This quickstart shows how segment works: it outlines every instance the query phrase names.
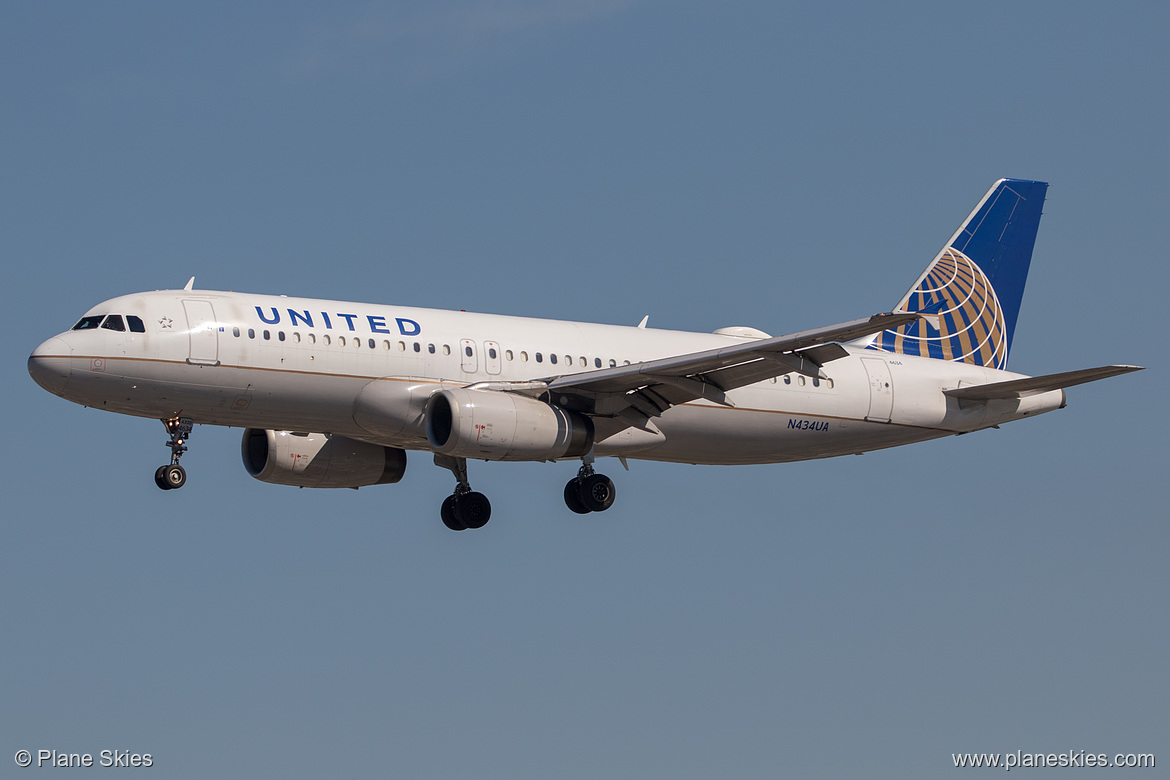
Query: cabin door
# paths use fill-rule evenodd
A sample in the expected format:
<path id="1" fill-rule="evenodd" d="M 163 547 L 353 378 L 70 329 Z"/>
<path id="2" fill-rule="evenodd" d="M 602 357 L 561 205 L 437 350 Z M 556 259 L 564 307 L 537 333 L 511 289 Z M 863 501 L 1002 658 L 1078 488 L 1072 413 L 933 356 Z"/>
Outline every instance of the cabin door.
<path id="1" fill-rule="evenodd" d="M 893 404 L 892 379 L 888 364 L 884 360 L 869 358 L 862 358 L 862 363 L 865 368 L 869 381 L 870 391 L 869 411 L 865 418 L 868 421 L 886 423 L 890 422 Z"/>
<path id="2" fill-rule="evenodd" d="M 187 315 L 189 339 L 189 356 L 187 362 L 196 365 L 218 365 L 218 326 L 211 302 L 206 300 L 183 300 L 183 306 Z"/>

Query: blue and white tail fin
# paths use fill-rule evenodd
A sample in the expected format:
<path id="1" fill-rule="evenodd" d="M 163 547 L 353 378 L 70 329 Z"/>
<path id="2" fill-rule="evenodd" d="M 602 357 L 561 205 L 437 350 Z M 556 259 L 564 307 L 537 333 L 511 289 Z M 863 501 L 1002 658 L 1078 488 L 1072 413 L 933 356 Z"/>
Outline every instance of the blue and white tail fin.
<path id="1" fill-rule="evenodd" d="M 998 368 L 1006 368 L 1048 183 L 1028 180 L 1002 179 L 992 187 L 894 310 L 927 315 L 916 322 L 877 334 L 869 348 Z"/>

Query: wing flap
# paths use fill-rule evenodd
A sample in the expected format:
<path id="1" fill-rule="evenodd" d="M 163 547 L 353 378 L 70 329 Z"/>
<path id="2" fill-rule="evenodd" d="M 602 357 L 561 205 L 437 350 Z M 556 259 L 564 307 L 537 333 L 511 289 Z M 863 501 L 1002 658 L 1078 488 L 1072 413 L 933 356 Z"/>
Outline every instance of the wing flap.
<path id="1" fill-rule="evenodd" d="M 1126 365 L 1111 365 L 1100 367 L 967 387 L 944 390 L 944 395 L 962 400 L 972 401 L 1019 398 L 1099 380 L 1144 369 L 1143 367 Z"/>

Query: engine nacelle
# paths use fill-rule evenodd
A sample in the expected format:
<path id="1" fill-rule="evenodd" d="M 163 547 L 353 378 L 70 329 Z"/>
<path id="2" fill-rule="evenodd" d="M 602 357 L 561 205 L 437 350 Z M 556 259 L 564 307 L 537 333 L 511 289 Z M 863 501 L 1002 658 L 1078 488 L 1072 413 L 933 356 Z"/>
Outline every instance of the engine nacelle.
<path id="1" fill-rule="evenodd" d="M 426 407 L 426 432 L 430 445 L 440 453 L 457 457 L 491 460 L 529 461 L 576 457 L 586 454 L 593 445 L 594 429 L 591 420 L 583 415 L 560 408 L 526 396 L 499 391 L 456 388 L 443 390 L 431 396 Z"/>
<path id="2" fill-rule="evenodd" d="M 317 488 L 351 488 L 398 482 L 404 474 L 406 466 L 406 454 L 404 450 L 361 442 L 344 437 L 315 433 L 245 429 L 242 440 L 242 457 L 247 472 L 257 479 L 268 483 Z"/>

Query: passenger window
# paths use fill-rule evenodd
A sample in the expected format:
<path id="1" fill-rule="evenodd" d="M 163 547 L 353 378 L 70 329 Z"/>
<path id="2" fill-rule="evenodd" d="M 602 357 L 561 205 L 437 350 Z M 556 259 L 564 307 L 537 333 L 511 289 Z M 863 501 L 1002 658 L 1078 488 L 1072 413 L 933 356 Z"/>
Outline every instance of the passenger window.
<path id="1" fill-rule="evenodd" d="M 144 324 L 140 317 L 133 315 L 127 315 L 127 323 L 131 332 L 140 333 L 145 333 L 146 331 Z M 237 337 L 239 335 L 237 327 L 236 332 Z"/>
<path id="2" fill-rule="evenodd" d="M 832 389 L 834 386 L 834 382 L 831 378 L 826 380 L 826 384 L 827 388 Z"/>
<path id="3" fill-rule="evenodd" d="M 609 362 L 609 367 L 616 367 L 618 362 L 614 359 L 610 359 Z"/>
<path id="4" fill-rule="evenodd" d="M 308 335 L 308 341 L 311 345 L 316 343 L 316 339 L 315 334 L 311 333 L 309 334 Z"/>
<path id="5" fill-rule="evenodd" d="M 602 360 L 599 358 L 595 358 L 594 363 L 596 368 L 601 368 L 602 366 Z"/>
<path id="6" fill-rule="evenodd" d="M 105 319 L 101 326 L 104 329 L 121 332 L 125 332 L 125 326 L 121 315 L 108 315 Z"/>
<path id="7" fill-rule="evenodd" d="M 341 346 L 346 346 L 346 338 L 343 336 L 339 336 L 337 340 L 338 345 Z"/>
<path id="8" fill-rule="evenodd" d="M 247 332 L 249 340 L 250 339 L 254 339 L 255 337 L 255 330 L 250 328 Z"/>
<path id="9" fill-rule="evenodd" d="M 573 362 L 573 358 L 569 355 L 565 355 L 564 357 L 564 361 L 567 366 L 572 366 Z"/>
<path id="10" fill-rule="evenodd" d="M 413 345 L 413 351 L 417 353 L 421 352 L 421 346 L 419 342 L 414 342 Z"/>
<path id="11" fill-rule="evenodd" d="M 798 375 L 797 380 L 799 386 L 803 386 L 807 383 L 804 376 L 799 376 Z"/>
<path id="12" fill-rule="evenodd" d="M 436 349 L 435 345 L 432 343 L 428 345 L 428 351 L 431 355 L 436 353 Z"/>
<path id="13" fill-rule="evenodd" d="M 237 338 L 240 337 L 241 333 L 239 327 L 233 327 L 233 336 Z M 133 328 L 133 323 L 131 323 L 131 327 Z"/>
<path id="14" fill-rule="evenodd" d="M 465 354 L 468 358 L 473 356 L 473 350 L 471 346 L 466 346 L 464 352 L 465 350 Z"/>
<path id="15" fill-rule="evenodd" d="M 98 328 L 105 315 L 98 315 L 96 316 L 90 316 L 82 318 L 71 330 L 88 330 Z"/>
<path id="16" fill-rule="evenodd" d="M 505 351 L 505 356 L 506 360 L 511 361 L 515 358 L 511 349 Z"/>
<path id="17" fill-rule="evenodd" d="M 496 349 L 494 348 L 489 348 L 488 352 L 491 359 L 496 359 L 498 354 Z"/>
<path id="18" fill-rule="evenodd" d="M 448 345 L 444 344 L 442 348 L 443 354 L 448 357 L 451 353 L 451 347 Z"/>
<path id="19" fill-rule="evenodd" d="M 791 375 L 784 375 L 783 380 L 784 384 L 789 385 L 791 384 Z"/>
<path id="20" fill-rule="evenodd" d="M 814 377 L 812 380 L 812 384 L 815 388 L 820 386 L 820 382 L 819 378 Z"/>
<path id="21" fill-rule="evenodd" d="M 376 343 L 374 339 L 370 338 L 369 340 L 368 338 L 368 347 L 371 349 L 375 349 L 376 345 Z"/>
<path id="22" fill-rule="evenodd" d="M 389 340 L 384 340 L 383 342 L 384 348 L 386 351 L 390 351 L 392 347 L 391 342 L 387 341 Z"/>
<path id="23" fill-rule="evenodd" d="M 286 336 L 284 331 L 279 331 L 278 334 L 278 340 L 282 342 L 286 340 Z"/>
<path id="24" fill-rule="evenodd" d="M 406 346 L 405 342 L 400 341 L 399 343 L 398 341 L 398 349 L 401 353 L 402 352 L 406 351 Z"/>
<path id="25" fill-rule="evenodd" d="M 557 364 L 558 360 L 558 356 L 555 354 L 550 354 L 549 359 L 551 364 Z"/>
<path id="26" fill-rule="evenodd" d="M 541 363 L 543 359 L 542 357 L 542 353 L 536 351 L 535 356 L 535 360 L 537 363 Z"/>
<path id="27" fill-rule="evenodd" d="M 270 331 L 266 330 L 264 330 L 262 335 L 263 335 L 264 340 L 270 340 L 271 336 Z"/>
<path id="28" fill-rule="evenodd" d="M 579 358 L 579 360 L 580 366 L 585 367 L 587 367 L 588 363 L 586 357 L 583 356 Z"/>
<path id="29" fill-rule="evenodd" d="M 526 351 L 521 351 L 520 354 L 520 358 L 521 362 L 527 362 L 528 360 L 528 355 Z"/>
<path id="30" fill-rule="evenodd" d="M 293 335 L 293 340 L 296 344 L 301 342 L 301 334 L 298 332 L 294 332 Z"/>

